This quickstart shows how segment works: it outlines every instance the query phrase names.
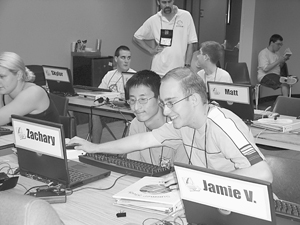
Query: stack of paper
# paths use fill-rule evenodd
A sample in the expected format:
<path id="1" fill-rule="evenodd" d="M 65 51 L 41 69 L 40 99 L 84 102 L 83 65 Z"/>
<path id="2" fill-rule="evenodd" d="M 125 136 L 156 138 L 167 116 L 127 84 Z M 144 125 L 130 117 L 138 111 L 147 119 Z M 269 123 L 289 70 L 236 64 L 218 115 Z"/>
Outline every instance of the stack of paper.
<path id="1" fill-rule="evenodd" d="M 172 190 L 164 186 L 164 178 L 160 177 L 150 177 L 146 176 L 141 179 L 113 196 L 115 200 L 114 204 L 116 205 L 139 210 L 157 213 L 162 214 L 169 214 L 178 210 L 182 209 L 183 206 L 180 197 L 179 190 Z"/>

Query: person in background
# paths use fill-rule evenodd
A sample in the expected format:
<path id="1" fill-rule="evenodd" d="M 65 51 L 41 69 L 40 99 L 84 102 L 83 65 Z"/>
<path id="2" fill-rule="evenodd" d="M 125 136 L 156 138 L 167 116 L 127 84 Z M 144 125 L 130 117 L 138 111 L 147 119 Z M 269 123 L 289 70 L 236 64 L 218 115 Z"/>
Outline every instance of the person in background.
<path id="1" fill-rule="evenodd" d="M 272 173 L 261 152 L 255 144 L 254 138 L 249 128 L 240 118 L 230 111 L 208 103 L 206 88 L 204 81 L 189 68 L 176 68 L 168 72 L 161 80 L 160 93 L 161 105 L 164 115 L 171 119 L 173 123 L 166 123 L 162 126 L 149 132 L 133 135 L 114 141 L 101 144 L 93 144 L 81 138 L 75 137 L 70 140 L 69 144 L 80 144 L 75 149 L 93 153 L 100 152 L 100 153 L 123 154 L 137 150 L 151 147 L 166 146 L 174 148 L 181 144 L 184 145 L 189 164 L 232 173 L 263 180 L 270 182 L 273 180 Z M 166 185 L 169 185 L 175 181 L 171 178 Z"/>
<path id="2" fill-rule="evenodd" d="M 280 83 L 281 72 L 281 68 L 285 65 L 285 62 L 290 59 L 290 55 L 281 56 L 279 52 L 283 44 L 283 38 L 279 34 L 275 34 L 270 37 L 269 41 L 269 45 L 265 49 L 261 50 L 258 56 L 258 82 L 262 85 L 271 88 L 275 90 L 281 88 L 282 96 L 288 96 L 289 92 L 289 85 L 285 83 Z M 283 75 L 287 76 L 288 74 Z"/>
<path id="3" fill-rule="evenodd" d="M 160 6 L 161 10 L 149 18 L 144 23 L 135 33 L 133 39 L 134 42 L 153 56 L 151 70 L 162 76 L 166 74 L 170 70 L 177 67 L 187 65 L 185 66 L 190 66 L 194 49 L 194 44 L 198 41 L 194 23 L 191 14 L 187 11 L 180 9 L 174 5 L 174 0 L 157 0 L 157 4 Z M 154 48 L 146 42 L 149 40 L 154 40 Z"/>
<path id="4" fill-rule="evenodd" d="M 131 122 L 129 133 L 129 135 L 132 135 L 145 132 L 149 132 L 160 127 L 171 120 L 163 115 L 163 109 L 159 105 L 160 99 L 159 101 L 160 76 L 154 72 L 149 70 L 143 70 L 139 71 L 128 80 L 126 86 L 127 93 L 129 93 L 129 98 L 127 102 L 130 106 L 136 117 Z M 146 149 L 137 151 L 127 154 L 127 158 L 144 162 L 164 167 L 168 167 L 173 166 L 174 161 L 184 162 L 188 163 L 187 158 L 183 145 L 179 144 L 174 150 L 168 147 L 164 146 L 148 148 Z"/>
<path id="5" fill-rule="evenodd" d="M 22 59 L 18 54 L 11 52 L 2 52 L 0 55 L 0 119 L 0 125 L 4 125 L 11 122 L 11 115 L 14 114 L 54 122 L 60 122 L 58 112 L 54 104 L 49 97 L 49 96 L 45 89 L 33 83 L 35 76 L 25 65 Z"/>
<path id="6" fill-rule="evenodd" d="M 222 57 L 223 55 L 223 47 L 218 43 L 214 41 L 206 41 L 201 44 L 197 57 L 197 62 L 196 60 L 197 66 L 198 66 L 202 68 L 197 74 L 203 79 L 207 89 L 207 82 L 210 81 L 220 82 L 233 83 L 230 74 L 226 71 L 221 68 L 218 67 L 217 64 Z"/>
<path id="7" fill-rule="evenodd" d="M 127 76 L 126 77 L 121 73 L 124 72 L 128 72 L 133 73 L 136 71 L 130 68 L 131 58 L 131 53 L 130 49 L 126 46 L 122 46 L 124 45 L 118 47 L 115 51 L 114 58 L 114 60 L 116 64 L 116 69 L 113 70 L 108 72 L 107 73 L 103 78 L 100 85 L 99 84 L 99 88 L 109 89 L 114 92 L 118 92 L 122 95 L 120 96 L 125 99 L 125 87 L 127 80 L 131 77 Z M 93 115 L 92 118 L 92 142 L 96 143 L 100 143 L 102 135 L 103 127 L 102 121 L 100 116 Z"/>

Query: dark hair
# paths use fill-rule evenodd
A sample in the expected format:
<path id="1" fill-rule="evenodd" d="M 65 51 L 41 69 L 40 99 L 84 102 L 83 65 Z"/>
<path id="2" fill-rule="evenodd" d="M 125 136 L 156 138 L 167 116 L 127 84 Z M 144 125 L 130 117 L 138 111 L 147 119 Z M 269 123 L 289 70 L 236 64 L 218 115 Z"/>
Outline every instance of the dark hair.
<path id="1" fill-rule="evenodd" d="M 274 43 L 279 40 L 282 41 L 283 41 L 283 37 L 281 35 L 277 34 L 273 34 L 270 38 L 269 41 L 269 45 L 270 45 L 272 41 Z"/>
<path id="2" fill-rule="evenodd" d="M 209 57 L 211 62 L 215 64 L 217 64 L 217 63 L 223 56 L 224 51 L 221 45 L 218 43 L 214 41 L 207 41 L 202 43 L 200 48 L 202 52 L 205 56 L 206 53 Z"/>
<path id="3" fill-rule="evenodd" d="M 137 87 L 141 85 L 143 85 L 149 87 L 154 94 L 154 98 L 158 98 L 159 94 L 160 83 L 161 79 L 160 76 L 153 71 L 149 70 L 141 70 L 143 71 L 139 71 L 130 78 L 126 83 L 126 90 L 128 98 L 129 96 L 129 92 L 132 87 Z"/>
<path id="4" fill-rule="evenodd" d="M 121 45 L 123 46 L 119 46 L 116 50 L 114 56 L 118 57 L 120 55 L 120 51 L 122 50 L 126 51 L 130 51 L 130 50 L 127 46 Z"/>
<path id="5" fill-rule="evenodd" d="M 172 78 L 180 82 L 181 87 L 184 94 L 187 96 L 190 94 L 197 93 L 199 94 L 202 100 L 203 104 L 207 103 L 207 97 L 206 86 L 202 78 L 198 75 L 193 72 L 190 68 L 184 67 L 179 67 L 169 71 L 162 79 L 161 82 L 162 83 Z"/>

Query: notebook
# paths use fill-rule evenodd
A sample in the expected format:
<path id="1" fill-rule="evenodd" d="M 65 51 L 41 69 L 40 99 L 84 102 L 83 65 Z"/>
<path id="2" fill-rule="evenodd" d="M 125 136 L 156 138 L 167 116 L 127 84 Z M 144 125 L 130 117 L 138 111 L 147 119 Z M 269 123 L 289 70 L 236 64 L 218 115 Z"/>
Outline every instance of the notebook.
<path id="1" fill-rule="evenodd" d="M 75 161 L 67 160 L 64 133 L 62 124 L 54 123 L 16 115 L 12 115 L 12 121 L 15 141 L 15 145 L 17 152 L 20 173 L 21 175 L 47 183 L 54 182 L 54 184 L 62 184 L 63 187 L 67 187 L 72 189 L 83 185 L 110 176 L 110 171 L 79 162 Z M 79 174 L 80 176 L 74 178 L 74 174 Z"/>
<path id="2" fill-rule="evenodd" d="M 194 166 L 180 163 L 174 165 L 180 191 L 181 198 L 185 209 L 185 215 L 188 223 L 192 225 L 200 224 L 211 225 L 276 225 L 276 218 L 271 183 L 251 178 L 209 169 Z"/>
<path id="3" fill-rule="evenodd" d="M 72 82 L 71 72 L 70 69 L 63 67 L 59 67 L 43 65 L 43 68 L 45 76 L 50 93 L 56 94 L 64 96 L 76 96 L 77 94 L 74 89 Z"/>
<path id="4" fill-rule="evenodd" d="M 254 109 L 252 97 L 252 89 L 251 85 L 233 83 L 213 82 L 209 81 L 207 84 L 208 88 L 209 100 L 217 102 L 221 106 L 219 107 L 225 108 L 231 111 L 241 118 L 242 120 L 247 121 L 254 121 Z"/>

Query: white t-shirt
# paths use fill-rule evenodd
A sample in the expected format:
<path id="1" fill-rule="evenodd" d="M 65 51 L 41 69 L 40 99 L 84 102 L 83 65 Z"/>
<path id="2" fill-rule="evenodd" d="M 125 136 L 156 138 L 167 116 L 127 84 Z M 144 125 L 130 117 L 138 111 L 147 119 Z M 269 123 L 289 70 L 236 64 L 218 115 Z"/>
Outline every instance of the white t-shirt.
<path id="1" fill-rule="evenodd" d="M 230 74 L 228 72 L 220 68 L 216 68 L 218 69 L 213 73 L 209 75 L 206 75 L 204 69 L 201 70 L 197 73 L 203 80 L 205 82 L 207 91 L 208 91 L 207 86 L 207 82 L 209 81 L 220 82 L 233 83 Z"/>
<path id="2" fill-rule="evenodd" d="M 114 92 L 118 92 L 123 94 L 125 93 L 124 88 L 128 79 L 133 75 L 124 77 L 124 79 L 122 79 L 122 73 L 116 69 L 115 70 L 109 71 L 106 74 L 103 78 L 101 83 L 98 88 L 102 88 L 109 89 Z M 129 69 L 128 72 L 137 72 L 132 69 Z"/>
<path id="3" fill-rule="evenodd" d="M 152 40 L 154 39 L 157 44 L 160 42 L 160 33 L 161 29 L 166 29 L 173 30 L 173 34 L 172 45 L 169 47 L 165 47 L 163 51 L 155 55 L 154 56 L 152 62 L 151 69 L 155 72 L 160 75 L 164 75 L 170 70 L 175 68 L 184 66 L 187 47 L 188 44 L 195 43 L 198 41 L 193 19 L 190 13 L 187 11 L 179 9 L 175 5 L 177 13 L 171 21 L 169 21 L 164 17 L 163 17 L 161 11 L 151 17 L 145 21 L 143 25 L 135 32 L 134 37 L 140 40 Z"/>
<path id="4" fill-rule="evenodd" d="M 258 81 L 260 82 L 265 75 L 267 74 L 274 73 L 280 75 L 280 66 L 278 65 L 266 73 L 264 70 L 269 64 L 273 63 L 278 60 L 280 56 L 279 53 L 279 52 L 274 53 L 272 52 L 267 48 L 265 48 L 259 53 L 258 58 Z"/>

